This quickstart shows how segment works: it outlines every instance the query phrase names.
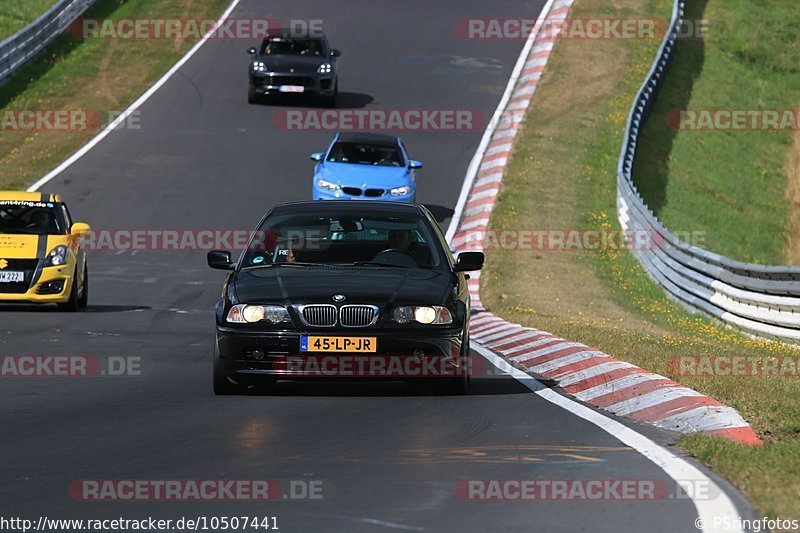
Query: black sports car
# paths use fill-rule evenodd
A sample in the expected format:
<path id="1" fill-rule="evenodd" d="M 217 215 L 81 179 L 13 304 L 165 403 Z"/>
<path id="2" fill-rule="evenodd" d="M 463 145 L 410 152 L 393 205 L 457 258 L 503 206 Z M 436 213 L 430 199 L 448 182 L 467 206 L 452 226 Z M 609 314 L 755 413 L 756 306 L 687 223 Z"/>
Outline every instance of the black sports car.
<path id="1" fill-rule="evenodd" d="M 481 252 L 464 252 L 454 258 L 435 219 L 424 206 L 386 202 L 318 201 L 280 204 L 267 213 L 238 262 L 232 262 L 230 251 L 213 251 L 208 254 L 209 267 L 230 271 L 221 297 L 216 306 L 216 337 L 213 381 L 215 394 L 234 394 L 254 385 L 268 385 L 280 379 L 321 378 L 417 380 L 426 377 L 454 392 L 465 392 L 469 382 L 469 353 L 468 328 L 470 303 L 465 272 L 481 269 L 484 257 Z"/>
<path id="2" fill-rule="evenodd" d="M 267 95 L 282 94 L 304 94 L 322 98 L 327 106 L 335 106 L 338 90 L 338 82 L 336 68 L 336 60 L 341 54 L 338 50 L 330 48 L 326 36 L 321 32 L 275 31 L 264 39 L 258 49 L 250 48 L 247 52 L 253 56 L 248 71 L 249 80 L 248 101 L 253 104 Z"/>

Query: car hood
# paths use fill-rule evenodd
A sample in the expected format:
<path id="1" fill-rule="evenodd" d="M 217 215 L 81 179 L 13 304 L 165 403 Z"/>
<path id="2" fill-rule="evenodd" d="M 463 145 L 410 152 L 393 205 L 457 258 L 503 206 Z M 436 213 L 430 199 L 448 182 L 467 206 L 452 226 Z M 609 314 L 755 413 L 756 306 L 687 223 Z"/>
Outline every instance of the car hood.
<path id="1" fill-rule="evenodd" d="M 342 163 L 325 163 L 318 166 L 317 177 L 344 187 L 355 187 L 360 188 L 365 185 L 372 187 L 391 188 L 411 184 L 411 177 L 407 167 L 376 166 Z"/>
<path id="2" fill-rule="evenodd" d="M 292 73 L 293 68 L 295 74 L 313 74 L 317 72 L 318 67 L 324 63 L 329 62 L 325 57 L 317 56 L 280 55 L 264 55 L 257 58 L 264 63 L 267 71 L 279 73 Z"/>
<path id="3" fill-rule="evenodd" d="M 64 245 L 68 244 L 68 236 L 64 235 L 46 235 L 10 234 L 0 233 L 0 259 L 32 259 L 45 257 L 50 250 L 59 245 Z"/>
<path id="4" fill-rule="evenodd" d="M 284 304 L 333 303 L 332 297 L 337 294 L 345 295 L 348 304 L 371 304 L 381 306 L 388 303 L 403 305 L 438 305 L 444 301 L 451 284 L 451 273 L 422 269 L 405 269 L 362 267 L 328 267 L 277 266 L 243 271 L 235 273 L 232 282 L 239 303 Z"/>

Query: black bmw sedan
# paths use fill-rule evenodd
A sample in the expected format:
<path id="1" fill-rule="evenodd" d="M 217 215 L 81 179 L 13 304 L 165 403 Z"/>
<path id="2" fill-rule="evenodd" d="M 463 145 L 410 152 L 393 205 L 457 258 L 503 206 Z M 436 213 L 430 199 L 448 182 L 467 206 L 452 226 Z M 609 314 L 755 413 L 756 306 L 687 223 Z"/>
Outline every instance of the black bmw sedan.
<path id="1" fill-rule="evenodd" d="M 275 31 L 263 40 L 259 48 L 251 48 L 247 51 L 252 57 L 248 74 L 249 80 L 248 103 L 256 103 L 269 95 L 308 95 L 322 99 L 327 106 L 334 108 L 338 94 L 337 58 L 341 55 L 339 51 L 330 47 L 326 36 L 321 32 Z"/>
<path id="2" fill-rule="evenodd" d="M 213 251 L 208 254 L 209 267 L 230 271 L 216 307 L 216 336 L 213 377 L 214 392 L 219 395 L 240 393 L 252 386 L 268 386 L 280 379 L 305 379 L 309 378 L 419 380 L 428 379 L 452 392 L 465 392 L 469 381 L 469 353 L 468 330 L 470 303 L 465 272 L 482 268 L 483 253 L 466 251 L 454 258 L 435 219 L 424 206 L 383 202 L 317 201 L 280 204 L 265 215 L 238 261 L 232 263 L 230 251 Z"/>

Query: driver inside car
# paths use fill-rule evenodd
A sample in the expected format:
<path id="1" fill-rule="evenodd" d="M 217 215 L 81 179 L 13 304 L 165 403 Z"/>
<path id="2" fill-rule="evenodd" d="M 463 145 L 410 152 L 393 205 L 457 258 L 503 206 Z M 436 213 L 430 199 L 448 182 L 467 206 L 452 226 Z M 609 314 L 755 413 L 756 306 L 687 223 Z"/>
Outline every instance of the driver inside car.
<path id="1" fill-rule="evenodd" d="M 31 215 L 30 222 L 27 226 L 28 229 L 34 229 L 45 234 L 50 233 L 53 229 L 53 224 L 54 220 L 50 212 L 43 210 L 38 210 Z"/>

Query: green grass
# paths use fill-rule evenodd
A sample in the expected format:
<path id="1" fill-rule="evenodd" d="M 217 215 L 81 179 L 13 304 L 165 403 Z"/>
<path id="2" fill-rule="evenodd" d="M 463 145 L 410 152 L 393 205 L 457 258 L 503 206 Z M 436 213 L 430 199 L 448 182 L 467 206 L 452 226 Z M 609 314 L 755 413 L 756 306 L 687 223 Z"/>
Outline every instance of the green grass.
<path id="1" fill-rule="evenodd" d="M 794 347 L 751 339 L 701 317 L 688 315 L 653 284 L 630 253 L 612 250 L 575 252 L 490 250 L 482 279 L 482 300 L 490 310 L 512 321 L 550 331 L 563 337 L 591 345 L 611 355 L 668 376 L 734 407 L 753 425 L 767 445 L 753 448 L 702 435 L 682 438 L 678 444 L 736 484 L 761 511 L 770 517 L 800 517 L 800 389 L 799 378 L 721 377 L 677 376 L 667 363 L 673 357 L 729 355 L 752 356 L 799 355 Z M 627 115 L 634 96 L 652 62 L 659 43 L 644 41 L 596 41 L 560 40 L 557 44 L 515 147 L 491 222 L 492 229 L 620 229 L 616 217 L 616 165 Z M 577 0 L 571 18 L 607 17 L 666 18 L 671 11 L 672 0 Z"/>
<path id="2" fill-rule="evenodd" d="M 0 41 L 4 40 L 32 22 L 46 11 L 50 7 L 54 4 L 56 0 L 0 0 Z"/>
<path id="3" fill-rule="evenodd" d="M 194 44 L 194 40 L 114 40 L 92 39 L 80 41 L 67 33 L 56 40 L 43 54 L 19 71 L 11 81 L 0 88 L 0 111 L 13 111 L 43 109 L 74 110 L 91 110 L 99 116 L 103 124 L 109 122 L 110 113 L 122 111 L 150 86 Z M 24 188 L 61 162 L 96 134 L 99 127 L 84 131 L 4 131 L 0 137 L 0 188 Z M 84 16 L 88 18 L 134 19 L 197 18 L 217 18 L 230 2 L 226 0 L 206 0 L 199 2 L 191 0 L 98 0 Z"/>
<path id="4" fill-rule="evenodd" d="M 800 106 L 800 41 L 800 14 L 796 0 L 700 0 L 687 3 L 687 20 L 710 20 L 710 30 L 705 40 L 682 40 L 677 47 L 677 55 L 651 118 L 644 130 L 634 178 L 646 201 L 668 228 L 673 230 L 705 232 L 706 248 L 739 260 L 766 264 L 784 264 L 795 260 L 784 253 L 790 230 L 790 203 L 786 196 L 787 180 L 786 164 L 793 138 L 793 131 L 676 131 L 667 126 L 667 114 L 673 110 L 792 110 Z"/>

